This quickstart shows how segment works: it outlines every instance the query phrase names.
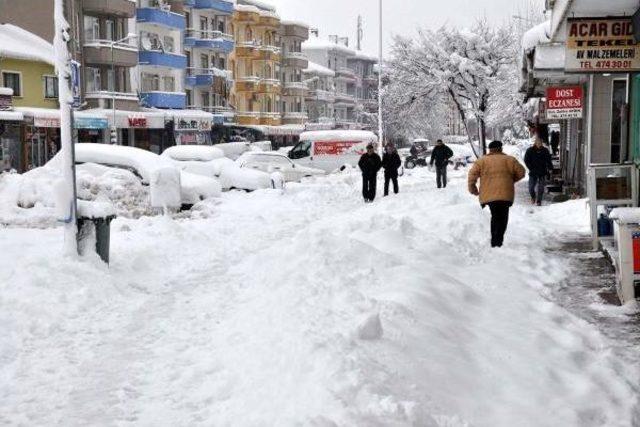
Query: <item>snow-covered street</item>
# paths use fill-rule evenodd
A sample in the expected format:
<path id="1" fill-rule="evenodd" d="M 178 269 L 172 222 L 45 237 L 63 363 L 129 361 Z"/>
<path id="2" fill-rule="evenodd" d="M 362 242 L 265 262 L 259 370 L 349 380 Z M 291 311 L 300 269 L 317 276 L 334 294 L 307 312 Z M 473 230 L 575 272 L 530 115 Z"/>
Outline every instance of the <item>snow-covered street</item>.
<path id="1" fill-rule="evenodd" d="M 640 380 L 636 350 L 604 336 L 598 325 L 576 317 L 557 302 L 558 286 L 576 273 L 560 251 L 545 251 L 577 228 L 588 232 L 585 202 L 575 201 L 531 211 L 530 207 L 515 206 L 505 249 L 489 250 L 489 216 L 466 191 L 465 172 L 453 172 L 451 188 L 439 192 L 429 171 L 417 170 L 401 179 L 401 194 L 367 205 L 361 203 L 359 175 L 331 176 L 289 186 L 285 194 L 274 191 L 234 192 L 200 208 L 195 218 L 170 220 L 162 217 L 115 221 L 112 236 L 112 263 L 109 270 L 96 259 L 78 261 L 60 258 L 62 230 L 3 229 L 0 249 L 0 424 L 34 426 L 295 426 L 632 426 L 640 422 L 637 397 Z M 607 317 L 624 319 L 631 309 L 598 304 L 595 295 L 590 310 L 602 310 Z"/>

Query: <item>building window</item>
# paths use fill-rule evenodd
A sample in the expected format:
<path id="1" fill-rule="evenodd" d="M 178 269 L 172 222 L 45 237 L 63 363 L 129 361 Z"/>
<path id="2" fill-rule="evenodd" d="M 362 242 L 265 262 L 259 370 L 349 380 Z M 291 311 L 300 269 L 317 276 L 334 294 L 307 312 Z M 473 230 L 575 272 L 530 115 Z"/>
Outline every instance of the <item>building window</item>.
<path id="1" fill-rule="evenodd" d="M 2 76 L 3 86 L 9 88 L 13 89 L 13 97 L 22 97 L 21 73 L 17 72 L 8 72 L 3 71 Z"/>
<path id="2" fill-rule="evenodd" d="M 173 53 L 175 50 L 174 38 L 170 36 L 164 36 L 164 48 L 165 52 Z"/>
<path id="3" fill-rule="evenodd" d="M 100 69 L 91 67 L 85 67 L 86 73 L 85 72 L 86 78 L 87 92 L 97 92 L 101 91 L 101 76 Z"/>
<path id="4" fill-rule="evenodd" d="M 158 91 L 160 90 L 159 77 L 158 75 L 149 74 L 145 73 L 142 77 L 142 88 L 143 92 Z"/>
<path id="5" fill-rule="evenodd" d="M 207 18 L 205 17 L 200 17 L 200 22 L 201 38 L 207 38 L 208 22 Z"/>
<path id="6" fill-rule="evenodd" d="M 58 98 L 58 81 L 57 77 L 53 76 L 43 76 L 44 84 L 44 94 L 45 98 L 49 99 L 53 99 Z"/>
<path id="7" fill-rule="evenodd" d="M 627 93 L 627 80 L 613 80 L 612 103 L 611 138 L 611 163 L 619 163 L 626 160 L 626 153 L 628 118 Z"/>
<path id="8" fill-rule="evenodd" d="M 84 18 L 84 22 L 85 42 L 89 42 L 100 39 L 100 30 L 99 19 L 96 17 L 85 15 Z"/>
<path id="9" fill-rule="evenodd" d="M 185 91 L 186 95 L 186 102 L 189 107 L 193 106 L 192 99 L 192 92 L 191 90 L 187 90 Z"/>
<path id="10" fill-rule="evenodd" d="M 104 21 L 105 27 L 104 25 L 105 31 L 105 39 L 113 41 L 117 40 L 116 29 L 116 25 L 114 20 L 112 19 L 107 19 Z"/>
<path id="11" fill-rule="evenodd" d="M 201 54 L 201 68 L 204 69 L 208 69 L 209 67 L 209 59 L 208 55 L 204 54 Z"/>
<path id="12" fill-rule="evenodd" d="M 175 92 L 175 78 L 172 76 L 166 76 L 162 78 L 163 82 L 164 90 L 167 92 Z"/>
<path id="13" fill-rule="evenodd" d="M 207 92 L 205 92 L 201 94 L 202 107 L 204 108 L 208 108 L 210 106 L 209 93 Z"/>

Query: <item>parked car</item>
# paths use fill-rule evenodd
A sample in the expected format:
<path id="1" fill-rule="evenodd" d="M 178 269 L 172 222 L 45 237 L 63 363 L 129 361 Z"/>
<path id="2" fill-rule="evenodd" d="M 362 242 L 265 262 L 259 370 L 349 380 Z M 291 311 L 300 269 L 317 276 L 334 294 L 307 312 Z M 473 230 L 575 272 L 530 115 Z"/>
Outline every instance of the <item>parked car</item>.
<path id="1" fill-rule="evenodd" d="M 298 182 L 307 177 L 320 176 L 326 173 L 322 170 L 303 166 L 296 164 L 285 155 L 277 152 L 254 152 L 244 153 L 236 162 L 241 168 L 258 170 L 270 174 L 275 172 L 279 172 L 283 175 L 285 182 Z"/>
<path id="2" fill-rule="evenodd" d="M 151 205 L 155 208 L 187 208 L 205 199 L 219 196 L 221 192 L 221 186 L 218 180 L 182 171 L 167 159 L 150 152 L 133 147 L 88 143 L 75 144 L 76 163 L 90 163 L 128 170 L 140 178 L 142 183 L 150 187 Z"/>
<path id="3" fill-rule="evenodd" d="M 327 173 L 333 172 L 342 169 L 346 164 L 356 168 L 360 157 L 365 151 L 368 144 L 378 145 L 378 138 L 374 133 L 367 131 L 339 130 L 321 131 L 305 132 L 300 135 L 300 142 L 289 152 L 288 157 L 300 166 L 320 169 Z"/>
<path id="4" fill-rule="evenodd" d="M 236 189 L 248 191 L 271 188 L 276 189 L 282 188 L 281 179 L 266 172 L 250 169 L 243 169 L 234 161 L 224 156 L 225 152 L 218 146 L 176 146 L 168 149 L 161 155 L 180 169 L 187 172 L 211 178 L 217 178 L 224 190 Z"/>

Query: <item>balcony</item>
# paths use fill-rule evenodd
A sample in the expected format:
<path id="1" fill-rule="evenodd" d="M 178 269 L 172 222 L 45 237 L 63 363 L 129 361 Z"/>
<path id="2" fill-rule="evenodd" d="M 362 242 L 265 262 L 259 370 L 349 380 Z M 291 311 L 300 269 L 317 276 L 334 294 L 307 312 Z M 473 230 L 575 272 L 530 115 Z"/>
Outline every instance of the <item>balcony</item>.
<path id="1" fill-rule="evenodd" d="M 235 92 L 255 92 L 258 86 L 260 81 L 260 77 L 250 76 L 241 77 L 236 79 L 235 86 Z"/>
<path id="2" fill-rule="evenodd" d="M 366 83 L 373 84 L 377 85 L 379 81 L 378 76 L 375 74 L 368 74 L 364 76 L 363 79 Z"/>
<path id="3" fill-rule="evenodd" d="M 184 109 L 186 105 L 186 94 L 178 92 L 168 92 L 151 91 L 140 93 L 140 101 L 141 105 L 151 108 L 172 109 Z"/>
<path id="4" fill-rule="evenodd" d="M 275 79 L 264 79 L 260 81 L 257 91 L 258 93 L 271 94 L 280 94 L 281 88 L 281 84 L 279 80 Z"/>
<path id="5" fill-rule="evenodd" d="M 183 31 L 186 26 L 186 20 L 184 16 L 180 14 L 155 8 L 139 8 L 136 13 L 137 19 L 137 23 L 141 24 L 145 23 L 159 25 L 170 29 L 174 29 Z"/>
<path id="6" fill-rule="evenodd" d="M 255 58 L 256 60 L 269 61 L 280 61 L 281 56 L 280 49 L 274 46 L 268 46 L 264 45 L 259 47 L 257 56 Z"/>
<path id="7" fill-rule="evenodd" d="M 305 69 L 309 66 L 309 62 L 306 54 L 301 52 L 293 52 L 289 51 L 284 53 L 283 56 L 282 65 L 286 67 L 290 67 L 300 69 Z"/>
<path id="8" fill-rule="evenodd" d="M 281 125 L 281 114 L 276 112 L 277 113 L 271 113 L 261 112 L 259 116 L 259 124 L 261 125 L 272 126 L 277 126 Z"/>
<path id="9" fill-rule="evenodd" d="M 256 44 L 249 42 L 243 42 L 241 43 L 237 43 L 235 49 L 235 54 L 237 58 L 250 58 L 252 59 L 258 56 L 259 52 Z"/>
<path id="10" fill-rule="evenodd" d="M 123 18 L 133 18 L 136 14 L 136 4 L 128 0 L 84 0 L 82 3 L 83 11 L 89 14 L 101 16 L 102 15 L 111 16 L 115 16 Z"/>
<path id="11" fill-rule="evenodd" d="M 267 27 L 273 29 L 279 30 L 280 28 L 280 20 L 278 17 L 270 15 L 261 15 L 259 16 L 259 20 L 258 22 L 260 26 Z"/>
<path id="12" fill-rule="evenodd" d="M 138 63 L 138 50 L 136 46 L 120 43 L 114 43 L 108 40 L 92 40 L 84 43 L 83 52 L 86 64 L 95 64 L 112 65 L 126 67 L 135 67 Z"/>
<path id="13" fill-rule="evenodd" d="M 309 38 L 309 29 L 307 26 L 301 25 L 297 23 L 282 21 L 283 34 L 282 35 L 286 37 L 293 37 L 300 38 L 306 40 Z"/>
<path id="14" fill-rule="evenodd" d="M 228 54 L 232 52 L 234 48 L 234 42 L 233 37 L 234 36 L 217 31 L 204 31 L 192 29 L 187 29 L 185 35 L 185 40 L 184 45 L 187 47 L 209 49 L 214 51 Z"/>
<path id="15" fill-rule="evenodd" d="M 307 87 L 305 83 L 301 82 L 288 82 L 284 84 L 283 93 L 284 96 L 304 96 L 307 91 Z"/>
<path id="16" fill-rule="evenodd" d="M 355 81 L 356 80 L 356 76 L 355 72 L 351 69 L 347 67 L 341 67 L 336 70 L 336 78 L 339 78 L 351 81 Z"/>
<path id="17" fill-rule="evenodd" d="M 139 51 L 139 65 L 143 66 L 147 65 L 175 69 L 185 69 L 187 65 L 187 56 L 153 50 L 151 51 Z"/>
<path id="18" fill-rule="evenodd" d="M 236 113 L 236 120 L 239 125 L 260 125 L 260 113 L 254 112 L 248 112 L 240 111 Z"/>
<path id="19" fill-rule="evenodd" d="M 335 103 L 338 104 L 342 104 L 344 105 L 351 106 L 355 105 L 355 96 L 344 93 L 336 93 L 335 96 Z"/>
<path id="20" fill-rule="evenodd" d="M 308 115 L 303 112 L 287 112 L 282 114 L 282 123 L 286 125 L 291 124 L 304 124 L 308 119 Z"/>
<path id="21" fill-rule="evenodd" d="M 257 24 L 260 22 L 260 16 L 257 11 L 243 10 L 236 10 L 234 14 L 234 21 L 237 21 L 238 23 Z"/>
<path id="22" fill-rule="evenodd" d="M 90 107 L 97 108 L 104 108 L 108 109 L 113 108 L 114 102 L 116 109 L 129 110 L 129 111 L 137 109 L 139 106 L 139 99 L 136 93 L 105 91 L 97 91 L 88 89 L 84 97 Z"/>
<path id="23" fill-rule="evenodd" d="M 332 103 L 335 101 L 335 97 L 334 93 L 329 91 L 323 90 L 317 90 L 309 90 L 306 95 L 305 99 L 309 102 L 315 101 L 319 102 L 323 102 Z"/>
<path id="24" fill-rule="evenodd" d="M 187 75 L 185 79 L 185 84 L 188 86 L 212 86 L 222 79 L 226 82 L 231 81 L 231 73 L 226 70 L 222 70 L 215 68 L 201 69 L 203 68 L 187 68 Z"/>
<path id="25" fill-rule="evenodd" d="M 234 13 L 234 6 L 232 2 L 223 0 L 195 0 L 195 6 L 192 6 L 196 9 L 200 9 L 213 10 L 220 14 L 225 14 L 229 15 Z"/>
<path id="26" fill-rule="evenodd" d="M 191 8 L 195 7 L 196 3 L 196 0 L 183 0 L 183 3 L 184 7 L 191 7 Z"/>

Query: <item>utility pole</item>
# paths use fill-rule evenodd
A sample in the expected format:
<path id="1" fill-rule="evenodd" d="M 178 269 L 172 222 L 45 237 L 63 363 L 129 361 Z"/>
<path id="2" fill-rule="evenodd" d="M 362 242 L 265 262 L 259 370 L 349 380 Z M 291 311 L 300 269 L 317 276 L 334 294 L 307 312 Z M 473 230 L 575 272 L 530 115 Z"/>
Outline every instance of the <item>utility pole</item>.
<path id="1" fill-rule="evenodd" d="M 378 116 L 379 146 L 379 151 L 381 156 L 383 153 L 384 136 L 383 131 L 383 121 L 382 98 L 382 83 L 383 61 L 383 0 L 379 0 L 379 46 L 378 81 Z"/>
<path id="2" fill-rule="evenodd" d="M 60 112 L 60 121 L 62 181 L 57 189 L 58 211 L 64 224 L 64 253 L 68 256 L 78 255 L 77 204 L 75 166 L 75 157 L 72 133 L 72 113 L 71 108 L 73 101 L 73 96 L 71 88 L 72 73 L 71 68 L 71 59 L 68 47 L 71 38 L 69 25 L 65 18 L 63 0 L 55 0 L 54 9 L 54 23 L 55 27 L 54 48 L 55 65 L 58 81 Z"/>
<path id="3" fill-rule="evenodd" d="M 357 27 L 357 50 L 360 51 L 362 50 L 362 42 L 364 33 L 363 32 L 363 20 L 361 15 L 358 16 Z"/>

